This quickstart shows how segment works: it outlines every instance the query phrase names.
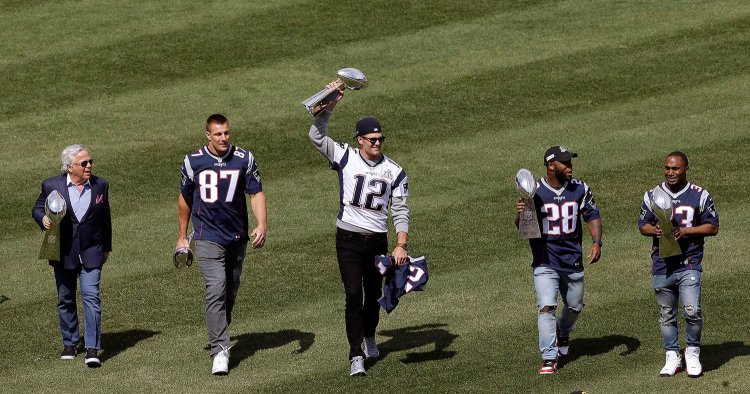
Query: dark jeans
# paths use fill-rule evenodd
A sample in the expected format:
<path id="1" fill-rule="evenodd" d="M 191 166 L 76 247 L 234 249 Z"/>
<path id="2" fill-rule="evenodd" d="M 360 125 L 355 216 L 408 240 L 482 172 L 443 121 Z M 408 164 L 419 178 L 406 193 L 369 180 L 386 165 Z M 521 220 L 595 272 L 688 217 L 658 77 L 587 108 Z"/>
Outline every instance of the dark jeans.
<path id="1" fill-rule="evenodd" d="M 367 235 L 337 229 L 336 240 L 336 248 L 341 277 L 345 292 L 345 316 L 347 337 L 350 346 L 349 357 L 364 356 L 361 346 L 364 337 L 373 337 L 379 320 L 379 311 L 380 307 L 378 300 L 382 294 L 382 277 L 377 270 L 374 263 L 375 256 L 387 254 L 387 233 Z"/>

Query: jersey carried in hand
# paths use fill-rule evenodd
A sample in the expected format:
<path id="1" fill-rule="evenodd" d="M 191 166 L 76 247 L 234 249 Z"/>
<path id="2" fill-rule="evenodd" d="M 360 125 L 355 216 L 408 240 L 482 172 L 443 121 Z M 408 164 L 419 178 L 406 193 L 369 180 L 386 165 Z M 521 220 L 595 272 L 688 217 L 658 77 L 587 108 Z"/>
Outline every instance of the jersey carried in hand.
<path id="1" fill-rule="evenodd" d="M 231 242 L 248 240 L 248 214 L 245 194 L 253 195 L 262 191 L 262 185 L 260 175 L 252 153 L 231 144 L 229 149 L 223 157 L 212 155 L 206 146 L 193 153 L 185 156 L 181 172 L 181 193 L 188 202 L 192 197 L 192 220 L 195 231 L 194 239 L 211 241 L 223 244 Z"/>
<path id="2" fill-rule="evenodd" d="M 672 200 L 673 212 L 672 225 L 676 227 L 694 227 L 707 223 L 717 226 L 719 225 L 719 216 L 712 199 L 708 192 L 699 186 L 688 182 L 684 188 L 675 194 L 663 183 L 657 186 L 669 194 Z M 652 273 L 657 276 L 685 270 L 702 270 L 701 262 L 704 250 L 704 236 L 688 236 L 678 240 L 682 254 L 663 259 L 659 255 L 659 239 L 653 236 L 652 259 Z M 651 207 L 651 199 L 653 189 L 644 193 L 638 224 L 639 228 L 649 223 L 654 225 L 658 224 L 658 220 Z M 671 236 L 669 233 L 661 236 Z"/>
<path id="3" fill-rule="evenodd" d="M 392 312 L 398 304 L 400 297 L 412 291 L 422 291 L 428 279 L 428 269 L 426 260 L 424 256 L 415 258 L 409 257 L 407 264 L 399 266 L 395 265 L 393 256 L 375 256 L 375 264 L 380 274 L 385 276 L 385 280 L 383 288 L 383 295 L 378 301 L 384 310 L 388 313 Z"/>
<path id="4" fill-rule="evenodd" d="M 560 189 L 555 189 L 548 185 L 545 179 L 541 178 L 537 183 L 537 191 L 533 198 L 535 204 L 542 237 L 529 239 L 533 257 L 532 267 L 546 266 L 555 270 L 566 272 L 579 272 L 583 270 L 582 233 L 580 217 L 589 222 L 600 217 L 599 211 L 594 201 L 593 195 L 587 184 L 577 179 L 572 179 L 564 184 Z"/>

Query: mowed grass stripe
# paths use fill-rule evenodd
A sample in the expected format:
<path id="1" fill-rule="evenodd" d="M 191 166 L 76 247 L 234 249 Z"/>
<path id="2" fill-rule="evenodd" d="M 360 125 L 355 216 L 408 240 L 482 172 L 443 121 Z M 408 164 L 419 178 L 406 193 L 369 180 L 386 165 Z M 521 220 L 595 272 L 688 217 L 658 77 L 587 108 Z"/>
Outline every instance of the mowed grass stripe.
<path id="1" fill-rule="evenodd" d="M 156 34 L 45 59 L 37 59 L 30 64 L 8 65 L 0 69 L 0 86 L 7 86 L 11 95 L 0 98 L 1 113 L 5 116 L 55 108 L 62 103 L 73 102 L 82 98 L 126 92 L 150 84 L 166 84 L 204 74 L 217 73 L 236 68 L 261 66 L 282 59 L 313 53 L 327 45 L 332 26 L 336 26 L 335 38 L 340 43 L 365 41 L 374 37 L 391 36 L 411 32 L 434 25 L 529 6 L 535 2 L 516 1 L 499 4 L 491 1 L 473 2 L 470 6 L 448 1 L 402 3 L 399 8 L 385 1 L 374 1 L 363 4 L 358 2 L 340 3 L 310 2 L 227 18 L 219 23 L 207 22 L 185 29 Z M 350 15 L 373 15 L 364 23 L 350 23 Z"/>

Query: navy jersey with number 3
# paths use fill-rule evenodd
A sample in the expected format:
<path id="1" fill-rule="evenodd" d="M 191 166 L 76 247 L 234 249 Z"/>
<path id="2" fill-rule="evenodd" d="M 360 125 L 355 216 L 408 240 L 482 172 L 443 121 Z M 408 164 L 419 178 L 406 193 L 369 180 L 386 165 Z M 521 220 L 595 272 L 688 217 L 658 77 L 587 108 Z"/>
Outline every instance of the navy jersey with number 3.
<path id="1" fill-rule="evenodd" d="M 195 239 L 208 240 L 222 244 L 227 244 L 231 242 L 248 240 L 248 214 L 245 194 L 251 195 L 263 191 L 260 175 L 252 153 L 231 144 L 229 150 L 221 157 L 213 155 L 205 146 L 193 153 L 186 155 L 181 169 L 181 193 L 188 202 L 192 196 L 192 207 L 191 218 L 193 223 Z"/>
<path id="2" fill-rule="evenodd" d="M 564 184 L 560 189 L 553 189 L 542 177 L 537 183 L 537 189 L 534 199 L 542 237 L 529 240 L 533 257 L 532 267 L 544 266 L 564 272 L 579 272 L 583 270 L 582 233 L 580 217 L 589 222 L 599 218 L 600 214 L 594 200 L 593 195 L 587 184 L 577 179 L 572 179 Z"/>
<path id="3" fill-rule="evenodd" d="M 682 190 L 674 193 L 663 183 L 657 186 L 669 194 L 672 200 L 673 210 L 672 225 L 678 227 L 694 227 L 707 223 L 717 226 L 719 225 L 719 216 L 712 199 L 709 193 L 701 187 L 692 183 L 688 182 Z M 704 251 L 704 237 L 700 236 L 682 237 L 678 242 L 683 254 L 663 259 L 659 256 L 659 239 L 653 236 L 652 257 L 652 275 L 663 275 L 690 269 L 702 271 L 701 263 Z M 654 225 L 658 224 L 658 220 L 652 210 L 650 203 L 653 189 L 644 194 L 638 224 L 639 228 L 649 223 Z"/>

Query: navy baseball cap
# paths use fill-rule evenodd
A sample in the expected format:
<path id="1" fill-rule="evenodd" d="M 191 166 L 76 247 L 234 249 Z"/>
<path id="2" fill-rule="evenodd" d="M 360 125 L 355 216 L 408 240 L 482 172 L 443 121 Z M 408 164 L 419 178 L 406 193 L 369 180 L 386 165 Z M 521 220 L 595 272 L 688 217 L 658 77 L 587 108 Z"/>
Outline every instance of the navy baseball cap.
<path id="1" fill-rule="evenodd" d="M 356 129 L 355 138 L 364 135 L 372 133 L 382 133 L 382 129 L 380 123 L 377 118 L 373 117 L 366 117 L 356 122 Z"/>
<path id="2" fill-rule="evenodd" d="M 569 151 L 568 149 L 563 146 L 555 146 L 550 148 L 545 152 L 544 157 L 544 166 L 554 161 L 558 161 L 562 162 L 571 161 L 572 158 L 579 157 L 577 153 Z"/>

